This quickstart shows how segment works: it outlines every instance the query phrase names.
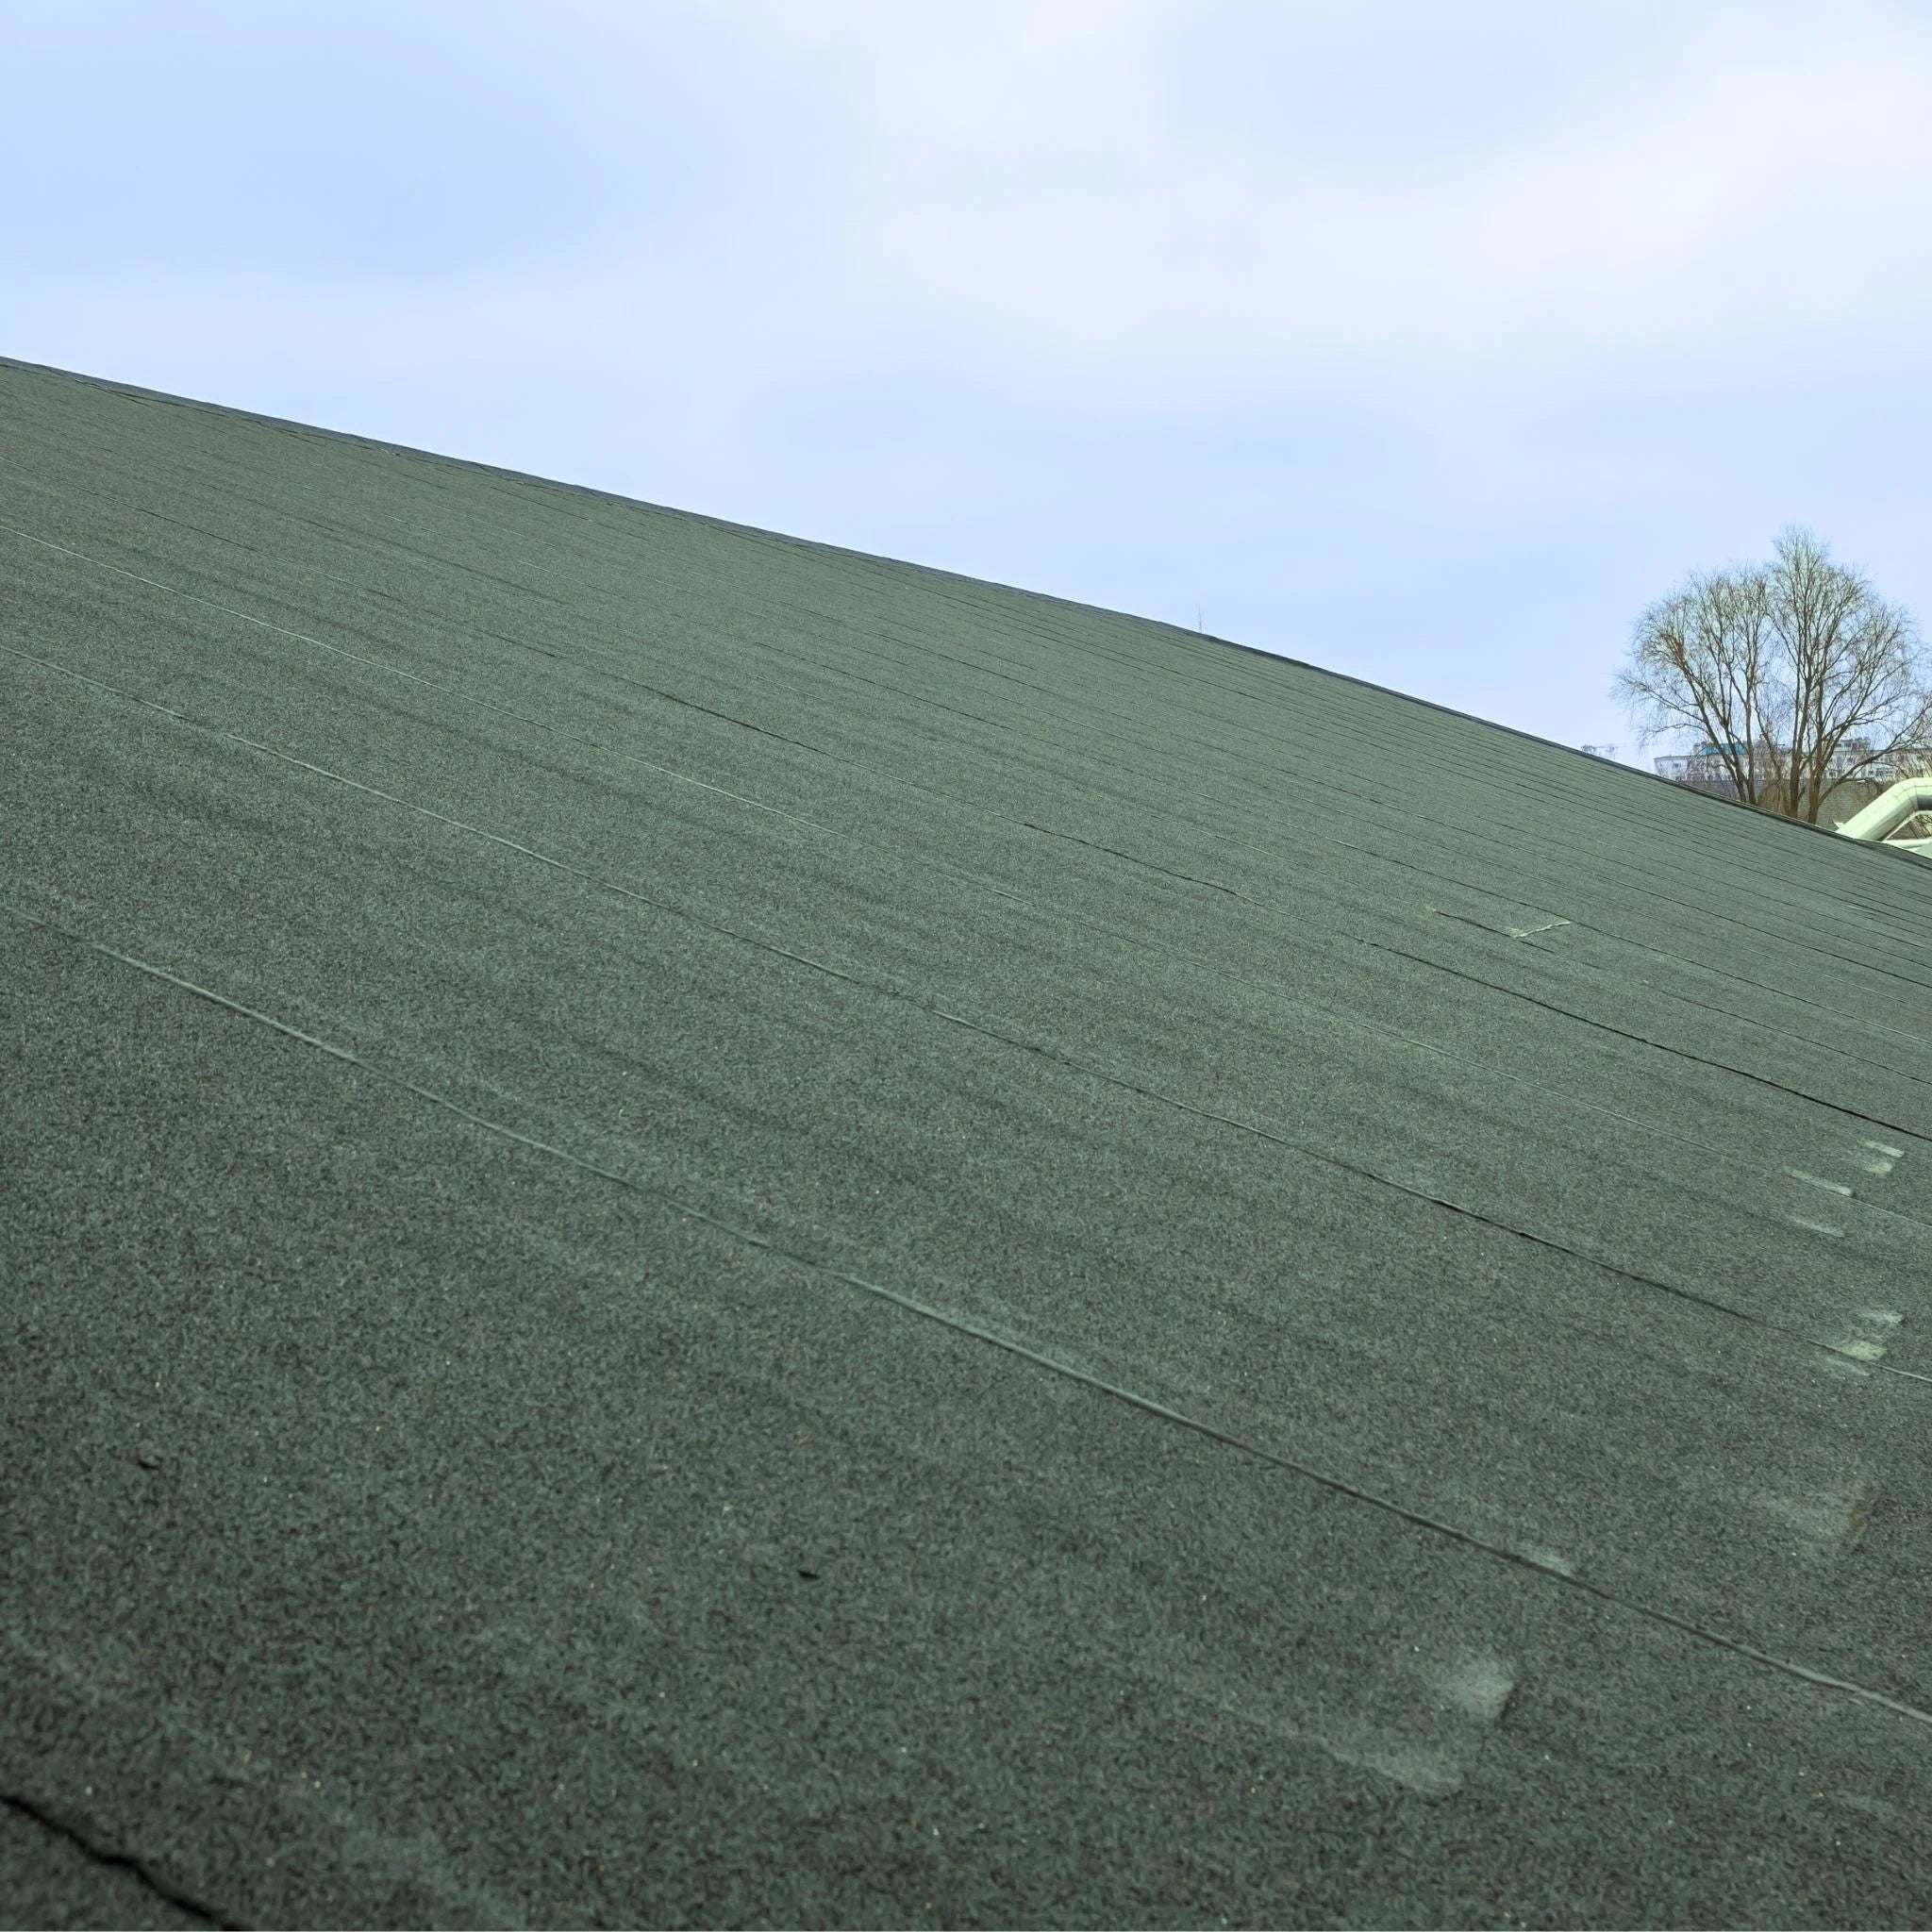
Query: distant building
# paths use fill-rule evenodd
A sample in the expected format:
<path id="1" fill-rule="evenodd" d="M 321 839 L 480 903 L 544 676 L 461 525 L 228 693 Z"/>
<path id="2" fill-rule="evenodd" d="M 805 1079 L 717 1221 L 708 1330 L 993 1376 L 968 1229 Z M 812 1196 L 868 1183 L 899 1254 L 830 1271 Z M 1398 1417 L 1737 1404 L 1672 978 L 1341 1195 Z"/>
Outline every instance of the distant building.
<path id="1" fill-rule="evenodd" d="M 1657 774 L 1673 781 L 1728 795 L 1735 791 L 1725 758 L 1726 751 L 1741 757 L 1745 748 L 1735 741 L 1725 746 L 1706 741 L 1689 752 L 1657 758 L 1653 763 Z M 1873 758 L 1870 741 L 1862 738 L 1848 738 L 1842 741 L 1826 770 L 1833 779 L 1856 772 L 1856 779 L 1886 785 L 1917 774 L 1923 764 L 1909 758 Z M 1754 762 L 1757 771 L 1769 774 L 1782 770 L 1790 750 L 1767 741 L 1758 742 Z"/>
<path id="2" fill-rule="evenodd" d="M 1857 774 L 1861 779 L 1870 779 L 1886 785 L 1924 773 L 1926 761 L 1923 758 L 1907 755 L 1904 757 L 1888 757 L 1876 758 L 1859 768 Z M 1871 757 L 1870 741 L 1862 739 L 1847 739 L 1841 746 L 1839 758 L 1834 761 L 1834 769 L 1840 771 L 1848 769 L 1859 760 Z"/>
<path id="3" fill-rule="evenodd" d="M 1724 745 L 1706 741 L 1688 753 L 1659 757 L 1654 760 L 1657 773 L 1672 781 L 1729 795 L 1735 791 L 1725 755 L 1744 756 L 1747 747 L 1734 741 Z M 1755 764 L 1758 770 L 1768 772 L 1777 769 L 1785 755 L 1782 749 L 1766 741 L 1757 744 Z"/>

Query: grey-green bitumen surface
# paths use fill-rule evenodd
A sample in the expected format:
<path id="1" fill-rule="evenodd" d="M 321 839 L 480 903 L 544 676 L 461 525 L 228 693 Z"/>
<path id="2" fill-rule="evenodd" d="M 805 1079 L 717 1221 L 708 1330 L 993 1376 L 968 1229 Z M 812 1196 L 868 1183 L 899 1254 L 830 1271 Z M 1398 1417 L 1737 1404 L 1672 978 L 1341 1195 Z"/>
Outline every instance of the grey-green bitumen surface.
<path id="1" fill-rule="evenodd" d="M 1169 626 L 370 441 L 8 362 L 0 383 L 0 1907 L 11 1923 L 476 1925 L 1925 1924 L 1932 1922 L 1932 869 L 1372 687 Z"/>

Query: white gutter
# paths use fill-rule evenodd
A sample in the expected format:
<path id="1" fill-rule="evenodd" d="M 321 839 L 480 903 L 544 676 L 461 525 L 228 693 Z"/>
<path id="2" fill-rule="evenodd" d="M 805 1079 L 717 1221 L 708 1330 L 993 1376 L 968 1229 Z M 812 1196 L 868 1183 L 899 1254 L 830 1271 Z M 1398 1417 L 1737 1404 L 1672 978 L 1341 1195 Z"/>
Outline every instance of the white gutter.
<path id="1" fill-rule="evenodd" d="M 1867 841 L 1888 842 L 1901 849 L 1932 857 L 1932 837 L 1895 839 L 1890 835 L 1920 812 L 1932 811 L 1932 774 L 1898 780 L 1870 804 L 1837 827 L 1838 834 Z"/>

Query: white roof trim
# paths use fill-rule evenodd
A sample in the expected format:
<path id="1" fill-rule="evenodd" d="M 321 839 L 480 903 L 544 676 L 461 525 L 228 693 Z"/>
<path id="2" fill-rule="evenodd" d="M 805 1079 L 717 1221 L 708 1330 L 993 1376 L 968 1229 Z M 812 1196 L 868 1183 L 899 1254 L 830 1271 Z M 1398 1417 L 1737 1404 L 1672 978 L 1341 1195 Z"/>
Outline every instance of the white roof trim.
<path id="1" fill-rule="evenodd" d="M 1836 828 L 1840 835 L 1870 841 L 1883 841 L 1890 831 L 1917 811 L 1932 809 L 1932 774 L 1900 780 Z M 1898 841 L 1915 850 L 1926 841 Z"/>

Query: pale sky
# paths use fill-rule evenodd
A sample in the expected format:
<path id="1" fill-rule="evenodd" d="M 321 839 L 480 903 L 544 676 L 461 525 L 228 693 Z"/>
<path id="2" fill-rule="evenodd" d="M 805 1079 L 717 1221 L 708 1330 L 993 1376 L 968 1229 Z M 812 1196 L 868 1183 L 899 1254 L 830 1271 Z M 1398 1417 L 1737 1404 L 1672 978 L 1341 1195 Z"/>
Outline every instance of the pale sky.
<path id="1" fill-rule="evenodd" d="M 1639 609 L 1693 570 L 1766 556 L 1782 525 L 1804 523 L 1931 629 L 1932 4 L 1223 3 L 1133 0 L 465 4 L 169 5 L 13 0 L 0 57 L 0 353 L 480 460 L 1211 630 L 1558 740 L 1645 754 L 1607 691 Z"/>

